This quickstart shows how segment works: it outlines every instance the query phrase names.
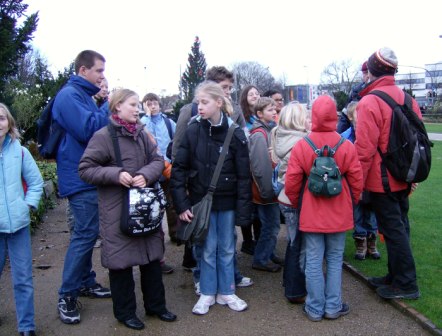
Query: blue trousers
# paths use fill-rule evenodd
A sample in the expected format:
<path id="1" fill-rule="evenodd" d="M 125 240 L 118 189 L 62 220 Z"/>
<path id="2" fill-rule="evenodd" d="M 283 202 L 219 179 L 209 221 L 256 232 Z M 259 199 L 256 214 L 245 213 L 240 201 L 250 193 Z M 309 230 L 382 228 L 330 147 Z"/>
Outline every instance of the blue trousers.
<path id="1" fill-rule="evenodd" d="M 81 286 L 90 287 L 96 285 L 95 274 L 92 270 L 92 256 L 94 245 L 97 239 L 99 231 L 98 212 L 98 199 L 96 190 L 90 190 L 75 194 L 69 197 L 69 206 L 72 212 L 74 219 L 74 226 L 71 234 L 69 246 L 66 253 L 62 278 L 62 284 L 59 293 L 60 297 L 68 296 L 77 297 Z"/>
<path id="2" fill-rule="evenodd" d="M 10 262 L 12 279 L 16 309 L 16 314 L 18 325 L 18 331 L 21 332 L 35 330 L 34 313 L 34 292 L 32 274 L 32 257 L 30 231 L 28 226 L 13 233 L 0 233 L 0 277 L 5 265 L 6 255 L 8 252 Z"/>

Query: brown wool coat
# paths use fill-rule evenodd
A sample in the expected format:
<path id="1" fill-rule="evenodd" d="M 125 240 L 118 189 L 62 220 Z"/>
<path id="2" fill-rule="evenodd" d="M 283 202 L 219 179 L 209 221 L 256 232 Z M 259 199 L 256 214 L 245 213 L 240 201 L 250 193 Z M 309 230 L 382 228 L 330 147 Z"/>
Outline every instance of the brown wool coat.
<path id="1" fill-rule="evenodd" d="M 100 233 L 102 238 L 101 255 L 102 265 L 107 268 L 116 270 L 138 265 L 143 265 L 155 260 L 162 260 L 164 253 L 164 247 L 162 233 L 158 232 L 146 237 L 128 237 L 119 230 L 123 197 L 126 190 L 119 182 L 119 175 L 123 168 L 117 166 L 112 140 L 107 127 L 105 127 L 95 133 L 89 142 L 79 165 L 79 173 L 81 178 L 88 183 L 96 185 L 98 190 Z M 132 175 L 143 175 L 147 181 L 148 186 L 156 182 L 161 175 L 164 165 L 164 160 L 157 152 L 157 146 L 143 129 L 143 125 L 139 125 L 135 134 L 129 133 L 125 128 L 110 121 L 112 125 L 116 128 L 124 169 Z"/>

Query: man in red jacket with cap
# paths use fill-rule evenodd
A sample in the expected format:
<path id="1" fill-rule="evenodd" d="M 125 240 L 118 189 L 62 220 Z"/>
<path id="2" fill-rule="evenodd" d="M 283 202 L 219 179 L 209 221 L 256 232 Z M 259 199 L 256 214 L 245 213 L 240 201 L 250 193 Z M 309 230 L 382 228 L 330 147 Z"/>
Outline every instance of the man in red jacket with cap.
<path id="1" fill-rule="evenodd" d="M 395 299 L 400 298 L 417 299 L 420 295 L 416 279 L 416 268 L 410 244 L 408 213 L 409 208 L 408 195 L 410 190 L 408 184 L 397 180 L 387 171 L 388 182 L 391 192 L 384 191 L 381 174 L 381 158 L 378 149 L 385 154 L 388 145 L 392 114 L 392 110 L 387 103 L 377 96 L 368 94 L 375 89 L 386 93 L 399 104 L 403 104 L 405 99 L 404 92 L 396 85 L 394 76 L 397 71 L 398 62 L 395 54 L 390 48 L 381 48 L 370 56 L 367 62 L 369 81 L 366 88 L 359 94 L 363 97 L 357 107 L 356 147 L 363 171 L 364 181 L 364 189 L 368 191 L 371 204 L 377 218 L 379 231 L 384 235 L 388 257 L 388 272 L 386 276 L 369 279 L 370 284 L 376 288 L 378 295 L 386 299 Z M 421 119 L 421 113 L 417 103 L 413 98 L 413 110 Z"/>

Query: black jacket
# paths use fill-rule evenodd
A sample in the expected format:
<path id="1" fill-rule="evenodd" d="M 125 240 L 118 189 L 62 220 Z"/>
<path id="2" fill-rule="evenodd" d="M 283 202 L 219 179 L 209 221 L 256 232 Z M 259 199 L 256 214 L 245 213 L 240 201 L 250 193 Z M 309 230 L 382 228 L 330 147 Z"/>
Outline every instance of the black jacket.
<path id="1" fill-rule="evenodd" d="M 176 212 L 180 214 L 202 199 L 208 190 L 211 179 L 215 169 L 228 128 L 232 122 L 224 113 L 220 125 L 213 126 L 206 120 L 197 117 L 192 119 L 182 139 L 173 164 L 171 178 L 171 191 Z M 217 184 L 213 199 L 212 210 L 236 210 L 236 225 L 250 225 L 251 207 L 251 188 L 250 167 L 247 140 L 243 131 L 238 126 L 234 132 Z"/>
<path id="2" fill-rule="evenodd" d="M 362 82 L 353 87 L 352 87 L 349 98 L 347 102 L 346 107 L 352 102 L 354 101 L 358 101 L 362 98 L 359 94 L 366 86 L 366 82 Z M 337 132 L 341 134 L 351 126 L 351 123 L 349 119 L 345 113 L 341 112 L 338 122 L 337 128 Z"/>

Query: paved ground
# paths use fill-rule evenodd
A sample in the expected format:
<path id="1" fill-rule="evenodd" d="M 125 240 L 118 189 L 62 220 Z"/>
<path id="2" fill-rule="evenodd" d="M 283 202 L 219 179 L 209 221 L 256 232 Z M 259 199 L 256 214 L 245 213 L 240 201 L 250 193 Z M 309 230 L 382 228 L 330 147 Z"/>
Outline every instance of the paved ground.
<path id="1" fill-rule="evenodd" d="M 430 140 L 442 141 L 442 134 L 440 133 L 428 133 Z"/>
<path id="2" fill-rule="evenodd" d="M 147 328 L 140 332 L 129 330 L 117 322 L 113 317 L 111 299 L 82 299 L 81 323 L 77 325 L 66 325 L 60 322 L 57 312 L 57 291 L 60 284 L 63 261 L 69 238 L 65 220 L 65 204 L 62 200 L 57 207 L 48 213 L 48 218 L 33 237 L 35 302 L 37 331 L 39 335 L 172 335 L 220 335 L 224 336 L 261 335 L 406 335 L 430 335 L 417 322 L 401 313 L 390 304 L 379 298 L 366 285 L 345 270 L 343 276 L 343 298 L 351 307 L 350 314 L 335 321 L 324 320 L 318 323 L 309 322 L 302 313 L 301 306 L 289 304 L 284 298 L 281 283 L 282 273 L 272 274 L 251 270 L 251 256 L 239 253 L 239 263 L 241 271 L 246 275 L 252 277 L 255 283 L 252 287 L 238 289 L 237 294 L 249 303 L 249 309 L 239 314 L 219 305 L 214 305 L 206 316 L 195 316 L 190 312 L 197 299 L 194 293 L 191 275 L 181 269 L 182 248 L 166 242 L 168 263 L 176 267 L 175 273 L 164 276 L 168 308 L 178 315 L 179 320 L 174 323 L 165 323 L 155 318 L 143 316 L 140 291 L 138 284 L 140 275 L 136 272 L 138 307 L 138 314 L 146 323 Z M 0 328 L 0 336 L 16 335 L 16 323 L 9 268 L 6 268 L 0 282 L 0 317 L 2 321 Z M 94 249 L 94 264 L 98 280 L 104 285 L 108 285 L 107 272 L 100 266 L 100 249 Z M 277 248 L 282 255 L 285 245 L 285 227 L 283 224 Z"/>

